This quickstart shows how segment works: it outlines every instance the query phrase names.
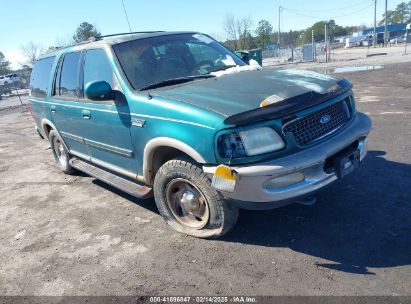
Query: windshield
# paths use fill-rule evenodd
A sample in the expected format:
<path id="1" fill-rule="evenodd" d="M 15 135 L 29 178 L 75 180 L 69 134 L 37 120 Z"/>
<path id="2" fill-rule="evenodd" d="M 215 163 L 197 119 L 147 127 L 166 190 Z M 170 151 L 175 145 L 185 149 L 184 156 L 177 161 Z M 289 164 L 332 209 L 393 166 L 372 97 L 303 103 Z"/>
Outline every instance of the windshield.
<path id="1" fill-rule="evenodd" d="M 245 63 L 223 46 L 214 40 L 207 36 L 202 34 L 177 34 L 171 35 L 140 39 L 124 42 L 113 46 L 114 51 L 126 76 L 134 89 L 141 89 L 156 84 L 178 78 L 187 77 L 193 77 L 207 75 L 212 72 L 225 69 L 237 65 L 244 67 Z"/>

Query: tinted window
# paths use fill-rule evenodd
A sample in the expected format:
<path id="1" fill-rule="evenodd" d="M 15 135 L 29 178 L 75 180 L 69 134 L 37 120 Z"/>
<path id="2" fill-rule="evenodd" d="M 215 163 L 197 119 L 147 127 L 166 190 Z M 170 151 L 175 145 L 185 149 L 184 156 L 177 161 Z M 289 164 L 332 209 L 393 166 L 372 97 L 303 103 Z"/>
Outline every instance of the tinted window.
<path id="1" fill-rule="evenodd" d="M 220 44 L 206 35 L 198 34 L 179 34 L 177 35 L 168 35 L 143 39 L 137 39 L 113 45 L 113 47 L 121 66 L 129 81 L 135 89 L 140 89 L 151 84 L 159 83 L 163 81 L 177 78 L 204 75 L 236 65 L 242 66 L 246 64 L 237 57 L 237 56 Z"/>
<path id="2" fill-rule="evenodd" d="M 100 49 L 94 50 L 87 50 L 86 57 L 84 67 L 84 87 L 88 83 L 94 81 L 105 81 L 109 83 L 113 88 L 113 71 L 109 61 L 106 55 L 104 50 Z"/>
<path id="3" fill-rule="evenodd" d="M 79 85 L 79 62 L 81 54 L 79 51 L 74 53 L 70 53 L 65 55 L 62 62 L 62 66 L 56 82 L 56 95 L 59 95 L 73 97 L 78 97 Z"/>
<path id="4" fill-rule="evenodd" d="M 196 43 L 187 43 L 187 47 L 188 46 L 193 57 L 197 64 L 199 64 L 217 61 L 220 57 L 220 53 L 213 48 L 206 44 Z"/>
<path id="5" fill-rule="evenodd" d="M 52 67 L 55 57 L 50 57 L 44 59 L 38 60 L 34 66 L 31 76 L 30 89 L 31 87 L 31 95 L 35 97 L 44 98 L 47 96 L 49 81 Z"/>

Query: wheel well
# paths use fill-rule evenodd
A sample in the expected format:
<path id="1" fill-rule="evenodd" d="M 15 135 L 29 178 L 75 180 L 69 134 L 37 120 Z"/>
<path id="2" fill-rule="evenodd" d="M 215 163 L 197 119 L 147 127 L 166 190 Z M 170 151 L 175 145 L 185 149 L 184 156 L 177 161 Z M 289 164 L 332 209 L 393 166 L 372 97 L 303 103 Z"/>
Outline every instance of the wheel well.
<path id="1" fill-rule="evenodd" d="M 48 137 L 50 132 L 52 129 L 52 128 L 49 124 L 45 124 L 43 128 L 45 133 L 46 133 L 47 138 Z"/>
<path id="2" fill-rule="evenodd" d="M 195 160 L 194 160 L 188 155 L 180 150 L 177 149 L 172 147 L 164 146 L 159 146 L 155 151 L 153 155 L 151 167 L 151 180 L 146 182 L 148 182 L 152 183 L 157 172 L 162 165 L 168 161 L 174 159 L 178 157 L 182 157 L 186 159 L 188 159 L 194 162 L 195 164 Z"/>

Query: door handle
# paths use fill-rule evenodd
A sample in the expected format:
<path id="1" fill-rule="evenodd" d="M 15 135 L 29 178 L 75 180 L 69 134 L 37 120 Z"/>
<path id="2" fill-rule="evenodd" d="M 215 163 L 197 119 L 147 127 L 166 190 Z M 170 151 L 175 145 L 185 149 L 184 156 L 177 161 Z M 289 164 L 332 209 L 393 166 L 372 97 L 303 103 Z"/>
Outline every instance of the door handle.
<path id="1" fill-rule="evenodd" d="M 82 117 L 85 119 L 90 119 L 91 117 L 91 112 L 87 110 L 82 110 Z"/>
<path id="2" fill-rule="evenodd" d="M 50 111 L 54 113 L 56 112 L 56 106 L 52 105 L 50 107 Z"/>

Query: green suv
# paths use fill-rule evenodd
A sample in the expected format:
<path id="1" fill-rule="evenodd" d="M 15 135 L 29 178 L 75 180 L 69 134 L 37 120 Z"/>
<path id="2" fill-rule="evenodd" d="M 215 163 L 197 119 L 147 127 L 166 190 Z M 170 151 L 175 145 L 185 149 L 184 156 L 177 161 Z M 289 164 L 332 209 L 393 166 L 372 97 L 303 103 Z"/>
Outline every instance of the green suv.
<path id="1" fill-rule="evenodd" d="M 37 60 L 32 73 L 30 103 L 37 130 L 40 136 L 49 140 L 55 160 L 62 171 L 70 175 L 77 169 L 97 178 L 138 198 L 148 198 L 153 196 L 160 213 L 168 224 L 178 231 L 198 237 L 217 237 L 231 229 L 237 221 L 239 208 L 258 209 L 271 209 L 295 202 L 309 204 L 314 202 L 313 193 L 356 169 L 367 153 L 367 136 L 371 128 L 371 121 L 367 116 L 356 111 L 351 82 L 312 72 L 277 68 L 262 68 L 251 59 L 249 66 L 230 51 L 207 35 L 194 32 L 141 32 L 97 37 L 84 43 L 47 53 Z"/>

